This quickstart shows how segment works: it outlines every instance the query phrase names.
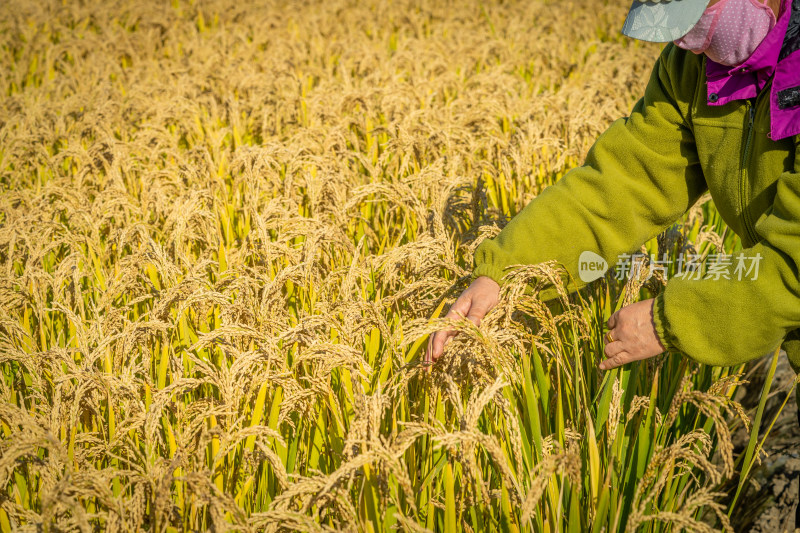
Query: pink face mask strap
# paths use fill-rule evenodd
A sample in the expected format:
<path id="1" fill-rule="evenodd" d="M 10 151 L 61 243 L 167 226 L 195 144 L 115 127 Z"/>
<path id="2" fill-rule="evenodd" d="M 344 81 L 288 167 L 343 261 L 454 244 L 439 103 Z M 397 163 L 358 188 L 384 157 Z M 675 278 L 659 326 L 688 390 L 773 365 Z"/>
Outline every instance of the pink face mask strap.
<path id="1" fill-rule="evenodd" d="M 703 50 L 706 50 L 710 45 L 712 38 L 721 19 L 721 15 L 723 7 L 729 0 L 722 0 L 705 11 L 708 13 L 712 13 L 714 18 L 713 19 L 704 44 Z"/>

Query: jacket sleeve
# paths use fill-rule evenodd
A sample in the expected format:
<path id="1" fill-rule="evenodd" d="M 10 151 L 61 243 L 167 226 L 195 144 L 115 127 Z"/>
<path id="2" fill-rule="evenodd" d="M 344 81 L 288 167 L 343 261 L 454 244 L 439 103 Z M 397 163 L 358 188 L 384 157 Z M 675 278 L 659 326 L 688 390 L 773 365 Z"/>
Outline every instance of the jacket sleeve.
<path id="1" fill-rule="evenodd" d="M 797 273 L 800 263 L 800 145 L 796 136 L 793 172 L 784 172 L 779 176 L 773 205 L 755 222 L 755 229 L 761 239 L 757 244 L 731 256 L 730 261 L 721 262 L 717 272 L 706 272 L 702 279 L 672 277 L 654 303 L 654 320 L 657 332 L 665 346 L 679 350 L 698 362 L 714 365 L 733 365 L 757 358 L 775 349 L 789 332 L 800 327 L 800 280 Z M 792 361 L 796 368 L 800 362 Z"/>
<path id="2" fill-rule="evenodd" d="M 701 62 L 694 56 L 668 43 L 654 66 L 643 98 L 636 103 L 629 117 L 617 120 L 600 136 L 590 150 L 583 166 L 572 169 L 561 180 L 546 188 L 519 212 L 495 238 L 483 241 L 476 250 L 473 277 L 486 275 L 499 283 L 506 267 L 516 264 L 533 264 L 555 259 L 568 273 L 567 288 L 573 291 L 585 285 L 578 276 L 579 255 L 584 251 L 593 251 L 613 266 L 621 253 L 631 253 L 682 216 L 707 189 L 700 166 L 688 115 Z M 556 296 L 555 288 L 548 288 L 539 295 L 546 300 Z"/>

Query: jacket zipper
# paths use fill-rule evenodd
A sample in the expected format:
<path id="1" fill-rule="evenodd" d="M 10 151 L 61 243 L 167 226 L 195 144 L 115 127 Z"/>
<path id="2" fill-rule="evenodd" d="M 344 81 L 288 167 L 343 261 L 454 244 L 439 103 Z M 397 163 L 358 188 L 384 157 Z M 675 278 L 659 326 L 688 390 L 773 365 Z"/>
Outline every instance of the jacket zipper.
<path id="1" fill-rule="evenodd" d="M 753 245 L 758 242 L 747 207 L 748 200 L 747 196 L 748 174 L 747 170 L 749 162 L 750 152 L 754 128 L 755 106 L 751 100 L 747 100 L 747 105 L 749 113 L 749 119 L 747 131 L 747 137 L 741 165 L 740 188 L 740 205 L 745 232 Z"/>

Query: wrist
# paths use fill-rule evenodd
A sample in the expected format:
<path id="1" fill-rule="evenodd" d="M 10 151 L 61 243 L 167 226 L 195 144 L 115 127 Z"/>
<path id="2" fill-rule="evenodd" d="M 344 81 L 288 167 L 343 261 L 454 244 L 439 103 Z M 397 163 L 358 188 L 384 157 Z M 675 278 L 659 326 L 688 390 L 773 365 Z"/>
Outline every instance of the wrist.
<path id="1" fill-rule="evenodd" d="M 482 283 L 497 289 L 498 291 L 500 288 L 500 284 L 496 280 L 489 276 L 482 275 L 477 277 L 474 281 Z"/>

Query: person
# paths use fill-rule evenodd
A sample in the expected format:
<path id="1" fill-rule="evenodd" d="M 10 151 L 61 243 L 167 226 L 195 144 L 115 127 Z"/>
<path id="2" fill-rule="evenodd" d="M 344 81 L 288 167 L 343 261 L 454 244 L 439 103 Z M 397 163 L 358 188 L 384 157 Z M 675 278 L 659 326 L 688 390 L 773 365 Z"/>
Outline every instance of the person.
<path id="1" fill-rule="evenodd" d="M 580 254 L 591 252 L 611 265 L 675 223 L 706 192 L 710 193 L 724 222 L 741 238 L 743 249 L 736 259 L 716 263 L 713 276 L 672 276 L 657 297 L 627 305 L 609 317 L 601 371 L 653 357 L 667 350 L 678 351 L 697 362 L 712 365 L 738 365 L 783 347 L 796 373 L 800 366 L 800 0 L 634 0 L 622 29 L 624 35 L 647 41 L 667 43 L 656 62 L 642 98 L 634 106 L 629 116 L 614 121 L 589 150 L 584 165 L 573 169 L 527 204 L 494 239 L 486 239 L 476 248 L 472 284 L 455 300 L 446 317 L 464 316 L 477 325 L 498 300 L 500 285 L 507 266 L 555 260 L 567 271 L 566 286 L 572 292 L 588 284 L 579 277 Z M 425 354 L 426 363 L 436 362 L 454 331 L 446 329 L 431 335 Z M 558 296 L 552 286 L 538 294 L 545 301 Z"/>

